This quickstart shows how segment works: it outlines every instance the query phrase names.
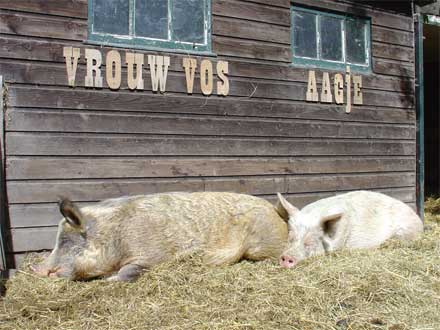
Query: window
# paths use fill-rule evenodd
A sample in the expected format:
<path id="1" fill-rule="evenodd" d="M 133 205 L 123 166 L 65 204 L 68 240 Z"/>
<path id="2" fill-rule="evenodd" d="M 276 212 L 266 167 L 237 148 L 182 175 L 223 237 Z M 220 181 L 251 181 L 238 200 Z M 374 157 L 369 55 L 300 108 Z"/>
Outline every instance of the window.
<path id="1" fill-rule="evenodd" d="M 356 71 L 370 71 L 370 20 L 352 17 L 327 13 L 296 7 L 292 7 L 292 57 L 293 64 L 331 69 L 345 69 L 347 64 Z"/>
<path id="2" fill-rule="evenodd" d="M 210 29 L 211 25 L 210 0 L 89 0 L 89 41 L 93 43 L 126 47 L 154 49 L 174 49 L 195 52 L 210 52 L 211 48 L 210 41 Z"/>

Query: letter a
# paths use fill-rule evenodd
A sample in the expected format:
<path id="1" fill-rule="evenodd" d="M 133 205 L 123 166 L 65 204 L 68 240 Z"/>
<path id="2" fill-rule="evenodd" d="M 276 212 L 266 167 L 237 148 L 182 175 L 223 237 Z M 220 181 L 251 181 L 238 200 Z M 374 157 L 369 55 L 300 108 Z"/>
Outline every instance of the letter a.
<path id="1" fill-rule="evenodd" d="M 306 96 L 306 101 L 313 102 L 318 102 L 318 96 L 317 85 L 316 80 L 315 71 L 311 70 L 310 72 L 309 70 L 308 86 Z"/>

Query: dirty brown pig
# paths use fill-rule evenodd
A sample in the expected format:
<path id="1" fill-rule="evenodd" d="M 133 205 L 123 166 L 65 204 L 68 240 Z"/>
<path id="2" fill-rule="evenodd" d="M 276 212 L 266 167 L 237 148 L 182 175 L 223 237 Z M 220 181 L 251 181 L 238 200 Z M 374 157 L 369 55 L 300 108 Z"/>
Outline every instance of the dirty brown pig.
<path id="1" fill-rule="evenodd" d="M 235 263 L 242 259 L 259 260 L 270 258 L 278 258 L 285 247 L 288 233 L 286 221 L 279 215 L 275 207 L 264 199 L 242 194 L 218 192 L 209 192 L 189 193 L 180 192 L 124 197 L 105 200 L 94 205 L 79 208 L 66 198 L 60 201 L 60 211 L 64 217 L 59 224 L 55 247 L 51 253 L 41 265 L 34 266 L 33 270 L 42 276 L 61 277 L 73 280 L 82 280 L 101 277 L 111 280 L 128 281 L 136 279 L 142 272 L 159 263 L 171 260 L 177 256 L 199 253 L 207 264 L 220 265 Z"/>

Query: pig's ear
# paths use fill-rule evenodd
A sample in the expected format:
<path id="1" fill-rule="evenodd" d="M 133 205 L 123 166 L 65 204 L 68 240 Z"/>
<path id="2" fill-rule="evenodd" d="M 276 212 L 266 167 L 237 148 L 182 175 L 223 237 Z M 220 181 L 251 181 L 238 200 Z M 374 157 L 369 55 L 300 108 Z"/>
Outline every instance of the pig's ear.
<path id="1" fill-rule="evenodd" d="M 299 210 L 291 204 L 279 193 L 277 193 L 278 199 L 276 206 L 275 205 L 276 210 L 281 217 L 286 220 L 289 220 L 289 217 L 291 217 L 295 215 L 295 214 L 299 212 Z"/>
<path id="2" fill-rule="evenodd" d="M 323 229 L 325 236 L 331 239 L 333 239 L 336 235 L 340 221 L 345 211 L 339 208 L 331 208 L 324 214 L 323 214 L 320 220 L 321 225 Z"/>
<path id="3" fill-rule="evenodd" d="M 83 217 L 80 211 L 69 199 L 65 198 L 60 198 L 59 203 L 59 208 L 61 213 L 65 218 L 68 223 L 74 228 L 79 229 L 83 229 Z"/>

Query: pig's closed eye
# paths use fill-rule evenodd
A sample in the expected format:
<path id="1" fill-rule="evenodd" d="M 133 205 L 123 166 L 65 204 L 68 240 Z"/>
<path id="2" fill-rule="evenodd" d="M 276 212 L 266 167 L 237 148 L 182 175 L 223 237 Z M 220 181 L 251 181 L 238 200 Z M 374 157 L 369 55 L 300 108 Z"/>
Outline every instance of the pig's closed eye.
<path id="1" fill-rule="evenodd" d="M 304 240 L 304 247 L 307 248 L 308 248 L 314 245 L 313 239 L 309 238 L 311 237 L 306 237 Z"/>

